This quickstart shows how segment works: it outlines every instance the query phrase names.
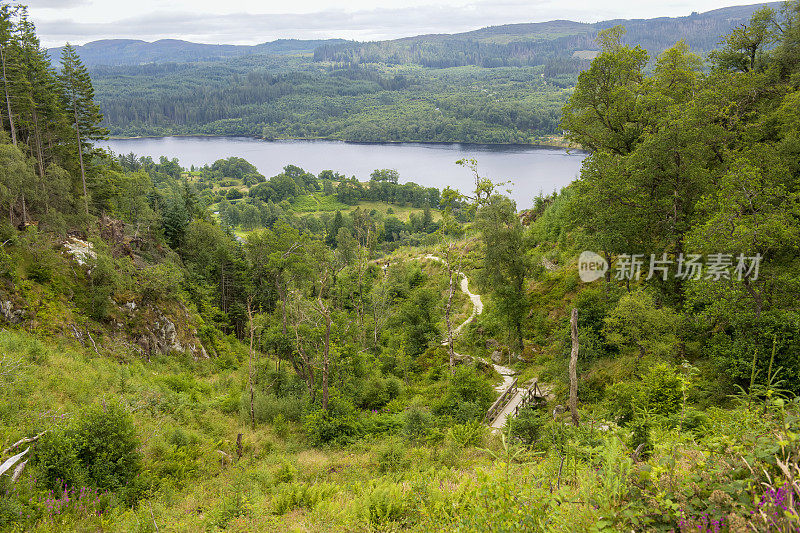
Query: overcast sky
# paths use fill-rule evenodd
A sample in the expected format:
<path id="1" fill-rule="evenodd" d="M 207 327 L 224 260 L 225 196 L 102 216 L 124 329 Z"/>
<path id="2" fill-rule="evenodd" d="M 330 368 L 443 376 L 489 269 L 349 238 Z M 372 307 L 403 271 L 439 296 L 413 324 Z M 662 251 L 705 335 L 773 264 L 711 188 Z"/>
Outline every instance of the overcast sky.
<path id="1" fill-rule="evenodd" d="M 659 2 L 622 0 L 383 0 L 349 0 L 335 4 L 324 0 L 263 1 L 253 0 L 224 1 L 216 0 L 25 0 L 44 46 L 60 46 L 67 41 L 77 44 L 99 39 L 120 38 L 151 40 L 173 38 L 209 43 L 254 44 L 281 38 L 326 38 L 337 37 L 361 40 L 387 39 L 429 33 L 452 33 L 492 25 L 565 19 L 587 22 L 616 18 L 648 18 L 662 16 L 685 16 L 694 11 L 706 11 L 722 7 L 755 3 L 744 0 L 668 0 Z"/>

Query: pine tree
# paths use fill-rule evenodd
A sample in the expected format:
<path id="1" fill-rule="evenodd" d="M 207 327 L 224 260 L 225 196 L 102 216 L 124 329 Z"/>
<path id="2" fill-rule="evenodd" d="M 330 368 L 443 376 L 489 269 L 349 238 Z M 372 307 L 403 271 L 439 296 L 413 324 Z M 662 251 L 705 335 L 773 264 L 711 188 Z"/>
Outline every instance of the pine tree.
<path id="1" fill-rule="evenodd" d="M 94 91 L 90 77 L 86 68 L 80 59 L 75 49 L 68 43 L 62 50 L 60 82 L 65 109 L 72 115 L 74 125 L 81 175 L 86 216 L 89 214 L 85 164 L 83 156 L 84 148 L 92 147 L 90 141 L 105 139 L 108 131 L 98 126 L 103 118 L 99 107 L 94 101 Z"/>
<path id="2" fill-rule="evenodd" d="M 52 142 L 46 142 L 54 136 L 66 136 L 67 124 L 63 107 L 60 99 L 56 73 L 52 66 L 46 50 L 41 46 L 33 25 L 28 18 L 26 8 L 21 8 L 15 31 L 19 58 L 15 83 L 15 91 L 18 108 L 18 127 L 26 133 L 25 139 L 38 165 L 38 176 L 40 180 L 44 179 L 46 168 L 53 158 L 53 149 Z"/>
<path id="3" fill-rule="evenodd" d="M 12 36 L 13 24 L 11 19 L 15 11 L 9 4 L 0 6 L 0 69 L 2 73 L 3 81 L 3 89 L 12 141 L 16 147 L 17 141 L 16 128 L 14 123 L 9 85 L 8 58 L 9 48 L 12 42 Z"/>

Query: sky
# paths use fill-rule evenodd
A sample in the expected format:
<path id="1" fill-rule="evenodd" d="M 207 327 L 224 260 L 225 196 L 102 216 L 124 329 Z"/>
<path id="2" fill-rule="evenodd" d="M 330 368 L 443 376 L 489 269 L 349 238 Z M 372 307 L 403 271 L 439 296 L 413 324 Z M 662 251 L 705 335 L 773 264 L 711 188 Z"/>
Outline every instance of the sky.
<path id="1" fill-rule="evenodd" d="M 620 18 L 649 18 L 663 16 L 682 16 L 728 6 L 755 3 L 744 0 L 669 0 L 662 1 L 600 0 L 380 0 L 350 0 L 334 3 L 324 0 L 261 1 L 257 0 L 169 0 L 22 0 L 28 7 L 44 46 L 60 46 L 67 42 L 82 44 L 95 40 L 116 38 L 154 40 L 169 38 L 216 44 L 255 44 L 282 38 L 343 38 L 359 40 L 382 40 L 429 33 L 454 33 L 492 25 L 565 19 L 586 22 Z"/>

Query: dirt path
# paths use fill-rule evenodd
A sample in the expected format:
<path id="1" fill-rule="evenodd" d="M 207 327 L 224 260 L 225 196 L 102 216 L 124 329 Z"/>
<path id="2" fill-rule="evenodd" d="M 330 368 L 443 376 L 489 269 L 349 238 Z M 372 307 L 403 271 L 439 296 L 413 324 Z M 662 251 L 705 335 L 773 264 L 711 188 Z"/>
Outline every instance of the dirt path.
<path id="1" fill-rule="evenodd" d="M 460 288 L 464 294 L 468 296 L 473 305 L 473 309 L 471 315 L 462 323 L 453 330 L 453 337 L 458 336 L 463 328 L 478 315 L 482 313 L 483 309 L 483 304 L 480 295 L 472 293 L 469 289 L 469 280 L 463 272 L 458 271 L 456 274 L 460 277 Z M 505 426 L 508 417 L 522 400 L 522 394 L 525 390 L 517 387 L 513 396 L 507 405 L 491 424 L 491 427 L 498 430 Z M 497 373 L 503 377 L 503 382 L 494 389 L 500 394 L 504 393 L 511 385 L 514 381 L 515 371 L 504 366 L 498 365 L 480 358 L 485 364 L 491 364 Z M 426 254 L 425 259 L 446 263 L 443 258 L 430 254 Z M 447 346 L 447 338 L 441 343 Z"/>

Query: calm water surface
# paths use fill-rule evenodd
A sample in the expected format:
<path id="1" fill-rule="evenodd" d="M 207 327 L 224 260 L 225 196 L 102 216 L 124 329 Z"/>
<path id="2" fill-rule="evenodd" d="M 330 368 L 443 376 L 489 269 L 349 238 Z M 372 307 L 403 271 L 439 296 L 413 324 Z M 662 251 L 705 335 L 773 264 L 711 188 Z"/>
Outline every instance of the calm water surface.
<path id="1" fill-rule="evenodd" d="M 421 185 L 442 188 L 449 186 L 464 192 L 473 190 L 473 178 L 469 170 L 455 164 L 456 160 L 463 158 L 477 159 L 481 175 L 497 181 L 511 181 L 511 195 L 521 208 L 529 207 L 534 197 L 541 192 L 548 193 L 566 186 L 577 177 L 585 153 L 558 149 L 494 145 L 400 143 L 368 144 L 310 140 L 272 141 L 235 137 L 164 137 L 160 138 L 115 139 L 103 143 L 116 153 L 125 154 L 132 152 L 140 156 L 178 158 L 183 166 L 211 164 L 218 159 L 236 156 L 249 160 L 267 177 L 278 174 L 285 165 L 294 164 L 316 174 L 325 169 L 331 169 L 367 182 L 373 169 L 384 168 L 396 169 L 400 174 L 400 182 L 412 181 Z"/>

